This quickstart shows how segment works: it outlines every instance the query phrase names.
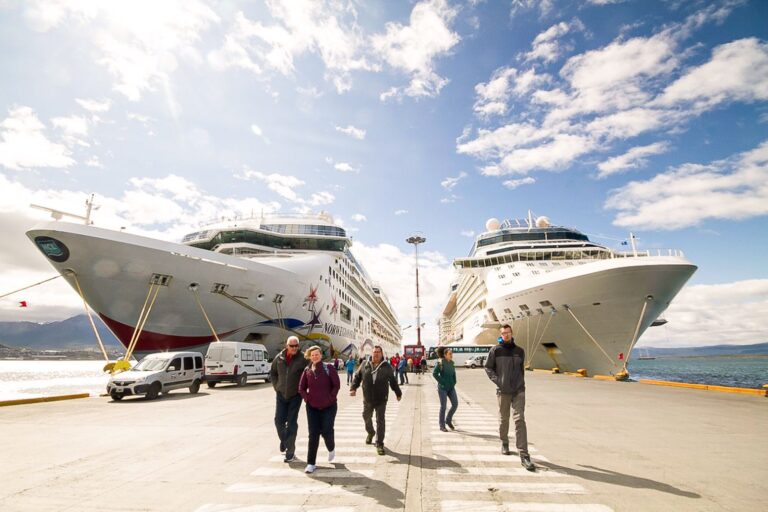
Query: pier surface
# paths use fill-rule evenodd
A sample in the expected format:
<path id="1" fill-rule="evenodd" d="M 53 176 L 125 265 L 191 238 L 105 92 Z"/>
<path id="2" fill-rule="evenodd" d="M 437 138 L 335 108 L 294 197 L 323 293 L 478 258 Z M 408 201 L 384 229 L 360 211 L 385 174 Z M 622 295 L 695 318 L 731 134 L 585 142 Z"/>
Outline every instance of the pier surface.
<path id="1" fill-rule="evenodd" d="M 0 410 L 0 509 L 12 511 L 188 511 L 192 512 L 405 510 L 410 511 L 528 511 L 551 512 L 763 510 L 768 499 L 767 398 L 532 373 L 526 373 L 528 434 L 537 473 L 525 472 L 516 455 L 500 455 L 494 390 L 482 370 L 458 370 L 459 406 L 455 432 L 440 432 L 437 423 L 437 395 L 431 375 L 411 376 L 401 401 L 389 400 L 385 457 L 366 444 L 361 416 L 362 396 L 348 397 L 344 374 L 336 425 L 337 459 L 330 464 L 321 441 L 316 474 L 305 475 L 306 415 L 301 407 L 296 463 L 283 463 L 273 425 L 274 394 L 270 384 L 250 384 L 243 388 L 221 386 L 192 395 L 182 389 L 153 401 L 128 398 L 119 403 L 105 397 L 7 407 Z"/>

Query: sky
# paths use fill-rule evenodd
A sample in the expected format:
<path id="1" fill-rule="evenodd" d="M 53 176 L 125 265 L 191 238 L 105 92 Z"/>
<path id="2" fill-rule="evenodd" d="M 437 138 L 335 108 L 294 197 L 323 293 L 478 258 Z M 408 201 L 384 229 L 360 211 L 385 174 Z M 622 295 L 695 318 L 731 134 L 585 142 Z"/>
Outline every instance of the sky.
<path id="1" fill-rule="evenodd" d="M 467 255 L 487 220 L 546 215 L 555 224 L 577 228 L 598 242 L 615 249 L 634 232 L 640 249 L 680 249 L 699 269 L 666 312 L 667 326 L 649 329 L 640 346 L 688 346 L 768 342 L 768 22 L 768 2 L 760 0 L 418 1 L 205 1 L 0 0 L 0 265 L 0 295 L 56 274 L 23 234 L 48 215 L 29 206 L 36 203 L 83 215 L 87 196 L 95 194 L 94 225 L 175 241 L 212 219 L 255 213 L 329 211 L 354 238 L 353 252 L 388 295 L 402 326 L 415 325 L 414 253 L 406 238 L 417 232 L 427 239 L 419 249 L 423 342 L 435 343 L 438 319 L 454 276 L 452 259 Z M 0 321 L 55 321 L 84 312 L 78 296 L 60 279 L 0 300 Z M 412 343 L 415 329 L 406 329 L 405 340 Z"/>

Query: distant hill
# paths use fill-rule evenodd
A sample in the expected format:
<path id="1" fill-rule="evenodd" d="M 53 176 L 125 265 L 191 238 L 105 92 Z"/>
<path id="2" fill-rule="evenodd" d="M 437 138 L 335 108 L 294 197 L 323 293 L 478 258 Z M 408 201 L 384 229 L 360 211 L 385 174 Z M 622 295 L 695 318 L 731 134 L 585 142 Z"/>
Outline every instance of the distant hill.
<path id="1" fill-rule="evenodd" d="M 742 355 L 744 356 L 755 355 L 768 355 L 768 342 L 748 345 L 721 345 L 698 347 L 674 348 L 642 347 L 636 348 L 633 352 L 633 358 L 641 354 L 659 357 L 682 357 L 705 356 Z"/>
<path id="2" fill-rule="evenodd" d="M 0 322 L 0 344 L 7 347 L 24 348 L 43 350 L 66 350 L 91 349 L 99 347 L 87 316 L 83 314 L 65 320 L 46 323 L 22 322 Z M 97 316 L 94 321 L 106 348 L 122 348 L 119 342 Z"/>

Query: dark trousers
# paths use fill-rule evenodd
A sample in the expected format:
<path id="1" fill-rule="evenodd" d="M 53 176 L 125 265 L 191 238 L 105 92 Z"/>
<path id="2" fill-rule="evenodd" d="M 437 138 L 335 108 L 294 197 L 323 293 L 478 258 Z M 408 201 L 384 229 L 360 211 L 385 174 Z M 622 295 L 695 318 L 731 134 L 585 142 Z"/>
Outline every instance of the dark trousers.
<path id="1" fill-rule="evenodd" d="M 367 402 L 364 402 L 363 413 L 362 415 L 365 423 L 366 432 L 370 435 L 376 434 L 376 446 L 384 446 L 385 428 L 385 419 L 387 402 L 385 400 L 384 402 L 375 406 Z M 376 417 L 376 429 L 374 430 L 372 418 L 375 411 Z"/>
<path id="2" fill-rule="evenodd" d="M 451 423 L 458 406 L 458 402 L 456 390 L 454 387 L 449 392 L 443 389 L 438 386 L 438 392 L 440 404 L 439 415 L 439 426 L 444 429 L 446 422 Z M 446 410 L 447 400 L 450 400 L 451 406 L 446 417 Z"/>
<path id="3" fill-rule="evenodd" d="M 334 427 L 335 419 L 337 411 L 337 404 L 335 404 L 323 409 L 317 409 L 307 404 L 306 407 L 309 437 L 307 460 L 307 464 L 316 465 L 316 457 L 319 445 L 319 440 L 322 435 L 326 447 L 329 452 L 335 450 Z"/>
<path id="4" fill-rule="evenodd" d="M 399 384 L 402 385 L 405 383 L 408 383 L 408 377 L 406 372 L 405 369 L 400 369 L 402 370 L 398 370 L 399 378 Z"/>
<path id="5" fill-rule="evenodd" d="M 348 370 L 347 373 L 347 385 L 349 385 L 352 383 L 353 379 L 354 373 Z"/>
<path id="6" fill-rule="evenodd" d="M 286 454 L 294 454 L 295 450 L 295 443 L 298 427 L 297 419 L 302 401 L 301 395 L 298 394 L 289 399 L 285 399 L 279 392 L 276 395 L 275 424 L 279 438 L 286 450 Z"/>

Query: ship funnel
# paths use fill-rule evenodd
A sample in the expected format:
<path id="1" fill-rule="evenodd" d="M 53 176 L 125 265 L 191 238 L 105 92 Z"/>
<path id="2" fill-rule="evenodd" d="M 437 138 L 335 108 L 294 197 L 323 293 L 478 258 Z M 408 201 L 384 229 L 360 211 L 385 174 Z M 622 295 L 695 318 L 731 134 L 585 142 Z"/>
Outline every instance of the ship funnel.
<path id="1" fill-rule="evenodd" d="M 536 219 L 536 226 L 539 228 L 545 228 L 550 226 L 551 224 L 549 218 L 545 216 L 541 216 Z"/>
<path id="2" fill-rule="evenodd" d="M 485 225 L 486 231 L 495 231 L 499 229 L 500 225 L 500 223 L 498 219 L 494 218 L 491 218 L 487 220 Z"/>

